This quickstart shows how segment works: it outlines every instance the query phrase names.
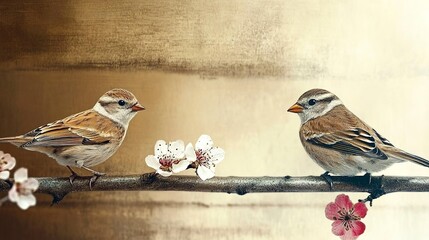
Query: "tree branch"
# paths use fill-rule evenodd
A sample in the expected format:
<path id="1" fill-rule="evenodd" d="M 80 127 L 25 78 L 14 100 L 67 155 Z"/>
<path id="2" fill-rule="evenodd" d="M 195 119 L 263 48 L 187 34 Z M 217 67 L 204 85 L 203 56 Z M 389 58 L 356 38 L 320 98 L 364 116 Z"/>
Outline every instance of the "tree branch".
<path id="1" fill-rule="evenodd" d="M 161 176 L 154 173 L 148 173 L 141 175 L 117 176 L 101 176 L 92 187 L 92 191 L 181 191 L 204 192 L 216 192 L 235 193 L 241 195 L 249 193 L 276 192 L 367 192 L 371 195 L 362 201 L 370 201 L 383 195 L 388 193 L 399 192 L 429 192 L 429 177 L 407 177 L 385 176 L 373 176 L 368 183 L 369 178 L 364 176 L 349 177 L 337 176 L 332 176 L 333 184 L 333 189 L 331 189 L 323 177 L 316 176 L 294 177 L 287 176 L 283 177 L 216 177 L 207 181 L 203 181 L 194 176 L 171 176 L 167 178 Z M 68 178 L 59 178 L 48 177 L 44 178 L 37 178 L 40 184 L 38 193 L 50 194 L 53 198 L 53 203 L 57 203 L 63 199 L 67 194 L 72 192 L 91 191 L 89 187 L 89 178 L 77 178 L 71 186 Z M 12 182 L 8 181 L 0 181 L 0 191 L 8 191 L 11 187 Z"/>

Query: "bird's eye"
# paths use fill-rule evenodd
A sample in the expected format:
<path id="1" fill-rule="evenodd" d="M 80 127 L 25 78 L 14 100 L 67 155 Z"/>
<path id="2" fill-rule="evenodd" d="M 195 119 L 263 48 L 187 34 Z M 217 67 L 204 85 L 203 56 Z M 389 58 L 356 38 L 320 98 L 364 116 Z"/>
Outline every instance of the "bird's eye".
<path id="1" fill-rule="evenodd" d="M 310 99 L 308 102 L 309 105 L 313 105 L 316 104 L 317 101 L 314 99 Z"/>
<path id="2" fill-rule="evenodd" d="M 127 103 L 123 100 L 119 100 L 118 103 L 120 106 L 123 106 Z"/>

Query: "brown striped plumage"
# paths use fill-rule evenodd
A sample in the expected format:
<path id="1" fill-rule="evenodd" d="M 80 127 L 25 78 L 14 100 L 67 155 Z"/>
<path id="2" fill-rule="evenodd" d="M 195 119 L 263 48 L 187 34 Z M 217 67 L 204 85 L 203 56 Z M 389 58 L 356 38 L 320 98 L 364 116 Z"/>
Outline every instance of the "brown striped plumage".
<path id="1" fill-rule="evenodd" d="M 68 167 L 72 172 L 75 178 L 75 174 L 70 167 L 81 167 L 92 172 L 96 175 L 102 174 L 88 168 L 103 162 L 113 155 L 120 146 L 126 134 L 129 122 L 135 116 L 136 112 L 145 109 L 138 102 L 134 95 L 126 90 L 120 89 L 113 89 L 104 94 L 93 108 L 45 125 L 35 129 L 23 135 L 14 137 L 0 138 L 0 142 L 7 142 L 28 150 L 42 152 L 55 159 L 58 164 Z"/>
<path id="2" fill-rule="evenodd" d="M 299 98 L 296 104 L 291 107 L 288 111 L 296 113 L 301 117 L 300 139 L 306 151 L 315 162 L 328 172 L 341 175 L 355 175 L 360 172 L 365 172 L 369 173 L 381 171 L 394 163 L 406 161 L 410 161 L 424 166 L 429 167 L 429 161 L 420 157 L 413 155 L 395 147 L 386 139 L 347 109 L 341 102 L 338 97 L 328 91 L 321 89 L 314 89 L 306 92 Z"/>

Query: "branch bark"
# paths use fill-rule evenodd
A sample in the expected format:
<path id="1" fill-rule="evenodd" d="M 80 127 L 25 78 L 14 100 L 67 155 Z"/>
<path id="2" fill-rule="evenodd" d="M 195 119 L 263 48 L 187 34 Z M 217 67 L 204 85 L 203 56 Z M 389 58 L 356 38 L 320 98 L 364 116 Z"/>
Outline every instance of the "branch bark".
<path id="1" fill-rule="evenodd" d="M 203 181 L 194 176 L 171 176 L 167 178 L 161 176 L 154 173 L 147 173 L 142 175 L 116 176 L 103 176 L 98 179 L 92 187 L 92 191 L 181 191 L 204 192 L 218 192 L 233 193 L 241 195 L 249 193 L 276 192 L 367 192 L 371 195 L 362 201 L 370 201 L 383 195 L 388 193 L 399 192 L 429 192 L 429 177 L 407 177 L 385 176 L 373 176 L 370 183 L 369 178 L 364 176 L 347 177 L 339 176 L 332 176 L 333 184 L 332 190 L 323 177 L 317 176 L 292 177 L 288 176 L 282 177 L 216 177 L 207 181 Z M 53 203 L 57 203 L 63 199 L 67 194 L 72 192 L 91 191 L 89 187 L 89 178 L 77 178 L 71 186 L 68 178 L 61 178 L 48 177 L 44 178 L 37 178 L 40 184 L 39 189 L 35 192 L 39 193 L 50 194 L 53 198 Z M 8 191 L 11 187 L 13 181 L 0 181 L 0 191 Z"/>

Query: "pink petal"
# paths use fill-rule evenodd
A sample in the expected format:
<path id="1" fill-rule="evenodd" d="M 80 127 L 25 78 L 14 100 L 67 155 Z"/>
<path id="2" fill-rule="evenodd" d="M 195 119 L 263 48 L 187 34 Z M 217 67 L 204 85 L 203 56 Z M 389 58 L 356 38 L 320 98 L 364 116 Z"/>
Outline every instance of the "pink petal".
<path id="1" fill-rule="evenodd" d="M 345 234 L 341 236 L 340 237 L 341 240 L 353 240 L 357 239 L 357 236 L 354 236 L 352 232 L 350 231 L 346 232 L 345 233 Z"/>
<path id="2" fill-rule="evenodd" d="M 345 232 L 346 232 L 342 221 L 341 220 L 337 220 L 332 223 L 332 233 L 337 236 L 341 236 L 345 234 Z"/>
<path id="3" fill-rule="evenodd" d="M 361 202 L 359 202 L 354 205 L 354 211 L 353 215 L 357 216 L 361 218 L 364 218 L 366 215 L 368 210 L 365 204 Z"/>
<path id="4" fill-rule="evenodd" d="M 329 220 L 334 220 L 338 219 L 339 215 L 338 213 L 340 209 L 339 208 L 335 203 L 332 202 L 328 204 L 325 209 L 325 214 L 326 218 L 331 219 Z"/>
<path id="5" fill-rule="evenodd" d="M 341 194 L 336 197 L 335 202 L 339 207 L 339 208 L 343 208 L 348 212 L 353 206 L 353 204 L 349 198 L 349 196 L 344 194 Z"/>
<path id="6" fill-rule="evenodd" d="M 364 233 L 364 232 L 366 228 L 365 224 L 363 222 L 359 221 L 352 221 L 352 225 L 351 232 L 353 232 L 353 236 L 357 236 L 356 237 Z"/>

